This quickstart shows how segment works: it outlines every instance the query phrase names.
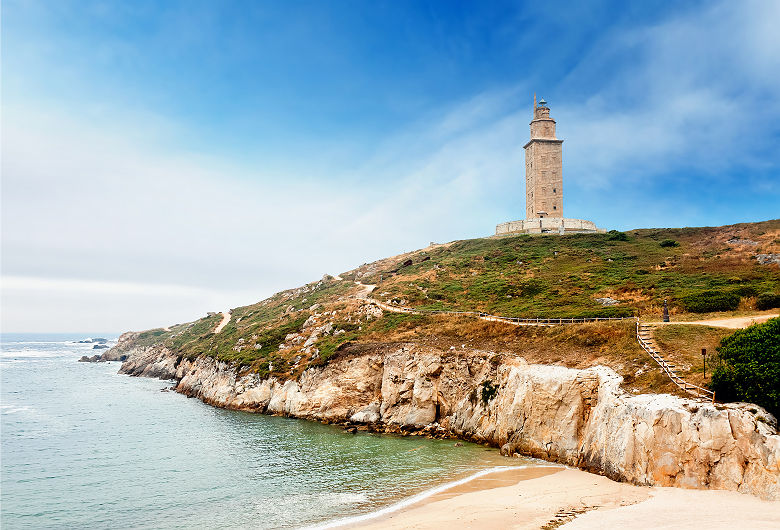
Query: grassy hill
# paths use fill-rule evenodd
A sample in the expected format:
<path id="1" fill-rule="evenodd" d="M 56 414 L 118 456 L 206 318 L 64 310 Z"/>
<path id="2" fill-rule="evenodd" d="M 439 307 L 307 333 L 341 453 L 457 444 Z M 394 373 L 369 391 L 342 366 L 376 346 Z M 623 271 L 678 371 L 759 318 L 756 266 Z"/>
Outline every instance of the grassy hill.
<path id="1" fill-rule="evenodd" d="M 212 314 L 197 321 L 141 333 L 136 342 L 141 345 L 162 343 L 185 357 L 205 355 L 236 363 L 241 369 L 284 378 L 296 377 L 309 366 L 326 363 L 334 355 L 355 355 L 401 342 L 414 342 L 422 346 L 441 349 L 467 348 L 525 357 L 529 361 L 584 367 L 599 363 L 613 367 L 626 378 L 626 385 L 634 391 L 671 391 L 675 390 L 633 340 L 633 322 L 603 323 L 551 328 L 523 328 L 462 317 L 384 313 L 366 302 L 364 284 L 377 285 L 371 296 L 388 302 L 423 309 L 479 310 L 498 315 L 524 317 L 639 316 L 644 320 L 660 319 L 662 301 L 668 298 L 673 319 L 690 320 L 710 315 L 690 312 L 710 309 L 700 301 L 719 300 L 728 306 L 728 315 L 754 312 L 758 294 L 780 294 L 780 267 L 758 256 L 780 254 L 780 220 L 710 228 L 648 229 L 621 233 L 542 236 L 525 235 L 457 241 L 374 262 L 341 274 L 341 279 L 328 277 L 296 289 L 286 290 L 255 304 L 234 309 L 229 324 L 218 334 L 212 333 L 222 317 Z M 658 337 L 676 354 L 684 376 L 700 382 L 699 342 L 713 349 L 723 331 L 703 328 Z"/>
<path id="2" fill-rule="evenodd" d="M 685 298 L 707 291 L 720 291 L 738 295 L 741 309 L 753 309 L 757 294 L 777 291 L 779 279 L 777 267 L 762 265 L 752 256 L 759 254 L 780 253 L 780 220 L 712 228 L 653 229 L 603 234 L 584 234 L 561 236 L 520 236 L 459 241 L 422 250 L 381 266 L 367 265 L 342 276 L 378 285 L 376 293 L 382 298 L 423 308 L 478 310 L 508 316 L 529 317 L 658 315 L 664 299 L 669 299 L 673 314 L 686 312 Z M 609 297 L 621 301 L 615 306 L 605 307 L 596 299 Z"/>

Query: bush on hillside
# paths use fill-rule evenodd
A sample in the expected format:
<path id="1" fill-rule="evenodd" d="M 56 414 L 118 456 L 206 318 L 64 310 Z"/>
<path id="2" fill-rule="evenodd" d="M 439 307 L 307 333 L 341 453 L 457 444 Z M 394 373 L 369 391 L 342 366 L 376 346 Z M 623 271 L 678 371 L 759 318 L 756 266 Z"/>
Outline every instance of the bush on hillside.
<path id="1" fill-rule="evenodd" d="M 679 246 L 679 244 L 676 240 L 670 239 L 664 239 L 659 243 L 661 247 L 674 247 Z"/>
<path id="2" fill-rule="evenodd" d="M 586 310 L 574 313 L 568 313 L 561 318 L 619 318 L 621 317 L 626 318 L 634 316 L 634 309 L 629 307 L 606 307 L 602 309 L 596 309 Z M 553 319 L 558 317 L 549 317 Z"/>
<path id="3" fill-rule="evenodd" d="M 623 241 L 627 241 L 628 237 L 626 233 L 615 230 L 610 230 L 608 233 L 608 240 Z"/>
<path id="4" fill-rule="evenodd" d="M 756 302 L 756 308 L 759 310 L 766 310 L 780 307 L 780 294 L 768 293 L 763 293 L 758 296 Z"/>
<path id="5" fill-rule="evenodd" d="M 731 289 L 730 292 L 740 297 L 750 297 L 755 296 L 758 294 L 756 289 L 753 286 L 747 285 L 745 286 L 741 286 Z"/>
<path id="6" fill-rule="evenodd" d="M 719 363 L 714 372 L 710 386 L 719 401 L 743 401 L 758 404 L 776 416 L 780 413 L 780 318 L 774 318 L 763 324 L 756 324 L 722 339 L 719 348 Z"/>
<path id="7" fill-rule="evenodd" d="M 732 292 L 726 292 L 709 290 L 685 296 L 681 302 L 684 309 L 689 312 L 700 313 L 736 310 L 739 305 L 740 300 L 740 296 Z"/>
<path id="8" fill-rule="evenodd" d="M 486 407 L 489 403 L 496 395 L 498 391 L 498 387 L 490 380 L 484 380 L 481 385 L 481 399 L 484 407 Z"/>
<path id="9" fill-rule="evenodd" d="M 521 288 L 521 292 L 522 296 L 527 297 L 532 297 L 537 295 L 545 291 L 547 287 L 545 283 L 537 279 L 532 278 L 523 282 Z"/>

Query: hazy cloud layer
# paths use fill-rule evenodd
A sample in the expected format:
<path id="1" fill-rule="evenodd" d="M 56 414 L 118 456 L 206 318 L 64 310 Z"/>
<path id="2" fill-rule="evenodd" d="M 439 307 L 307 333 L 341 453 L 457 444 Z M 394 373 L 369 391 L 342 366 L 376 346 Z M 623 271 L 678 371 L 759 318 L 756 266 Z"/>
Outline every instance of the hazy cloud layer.
<path id="1" fill-rule="evenodd" d="M 440 241 L 489 235 L 496 223 L 524 216 L 523 151 L 530 117 L 533 71 L 527 76 L 458 101 L 443 103 L 360 150 L 361 156 L 329 158 L 323 152 L 291 151 L 265 163 L 245 165 L 225 153 L 186 146 L 187 128 L 161 112 L 129 110 L 88 101 L 76 107 L 36 98 L 3 98 L 3 329 L 7 331 L 116 331 L 166 325 L 260 299 L 276 291 L 348 269 L 368 261 Z M 777 216 L 780 121 L 780 41 L 772 21 L 780 20 L 780 3 L 721 3 L 639 28 L 609 30 L 584 50 L 580 59 L 558 81 L 550 102 L 564 142 L 565 215 L 591 219 L 608 228 L 728 223 Z"/>

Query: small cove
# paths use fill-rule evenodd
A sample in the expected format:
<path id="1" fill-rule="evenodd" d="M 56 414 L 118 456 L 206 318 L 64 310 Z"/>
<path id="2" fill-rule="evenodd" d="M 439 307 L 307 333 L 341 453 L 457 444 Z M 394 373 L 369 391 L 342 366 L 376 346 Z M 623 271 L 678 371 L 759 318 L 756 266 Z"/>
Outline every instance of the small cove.
<path id="1" fill-rule="evenodd" d="M 2 363 L 2 527 L 11 528 L 93 527 L 154 528 L 295 528 L 369 513 L 438 486 L 493 467 L 529 465 L 529 461 L 501 457 L 496 450 L 469 443 L 456 447 L 454 441 L 362 433 L 346 434 L 340 428 L 307 421 L 218 409 L 173 392 L 160 392 L 171 383 L 152 379 L 133 378 L 117 374 L 119 363 L 76 363 L 81 354 L 92 355 L 91 345 L 72 343 L 83 335 L 67 336 L 3 336 Z"/>

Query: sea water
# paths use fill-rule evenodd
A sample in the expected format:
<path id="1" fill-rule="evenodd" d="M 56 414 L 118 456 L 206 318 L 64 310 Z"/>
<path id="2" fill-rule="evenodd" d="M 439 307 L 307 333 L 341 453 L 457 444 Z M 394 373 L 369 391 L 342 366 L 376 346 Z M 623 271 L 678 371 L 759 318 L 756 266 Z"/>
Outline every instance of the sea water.
<path id="1" fill-rule="evenodd" d="M 454 441 L 360 433 L 347 434 L 337 427 L 293 419 L 222 410 L 168 390 L 171 382 L 118 375 L 119 363 L 78 363 L 78 357 L 104 352 L 74 341 L 85 336 L 3 335 L 0 361 L 2 424 L 0 518 L 1 528 L 297 528 L 374 512 L 437 486 L 496 466 L 525 465 L 529 462 L 501 457 L 495 450 L 468 443 L 456 446 Z"/>

